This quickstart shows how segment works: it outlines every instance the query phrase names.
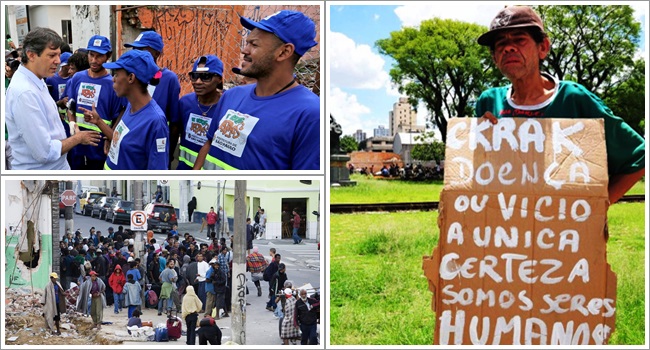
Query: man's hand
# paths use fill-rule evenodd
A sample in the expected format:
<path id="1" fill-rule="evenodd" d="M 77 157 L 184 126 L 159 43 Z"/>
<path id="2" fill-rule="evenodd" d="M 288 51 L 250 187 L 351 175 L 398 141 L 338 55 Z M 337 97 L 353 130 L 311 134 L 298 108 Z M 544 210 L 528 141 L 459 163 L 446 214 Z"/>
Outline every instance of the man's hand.
<path id="1" fill-rule="evenodd" d="M 487 111 L 481 117 L 481 119 L 486 120 L 487 120 L 492 124 L 497 124 L 498 120 L 491 112 Z"/>
<path id="2" fill-rule="evenodd" d="M 81 131 L 77 129 L 77 130 L 74 137 L 77 137 L 79 140 L 79 144 L 95 146 L 97 146 L 101 140 L 101 136 L 99 132 L 89 130 L 87 131 Z"/>

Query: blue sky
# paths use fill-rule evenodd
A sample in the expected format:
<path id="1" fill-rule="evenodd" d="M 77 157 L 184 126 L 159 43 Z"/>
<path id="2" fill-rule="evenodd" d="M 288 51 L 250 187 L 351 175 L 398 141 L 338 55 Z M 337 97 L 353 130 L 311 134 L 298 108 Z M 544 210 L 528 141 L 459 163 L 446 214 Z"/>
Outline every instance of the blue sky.
<path id="1" fill-rule="evenodd" d="M 365 131 L 368 137 L 373 136 L 373 129 L 380 125 L 388 127 L 388 113 L 400 95 L 396 87 L 391 84 L 388 73 L 394 61 L 388 57 L 379 54 L 375 44 L 378 39 L 389 37 L 391 31 L 399 30 L 403 26 L 415 26 L 425 19 L 436 17 L 448 18 L 481 24 L 487 27 L 498 10 L 512 3 L 502 2 L 399 2 L 399 5 L 347 5 L 328 1 L 329 10 L 328 14 L 329 30 L 327 37 L 327 50 L 329 69 L 329 85 L 328 103 L 329 111 L 342 126 L 344 135 L 351 135 L 358 129 Z M 646 23 L 648 8 L 647 1 L 621 4 L 631 4 L 636 11 L 635 17 L 641 21 L 643 30 L 639 55 L 643 55 L 648 63 L 648 55 L 646 47 Z M 421 105 L 418 109 L 418 124 L 424 124 L 427 117 L 426 109 Z M 524 1 L 516 4 L 526 4 Z"/>

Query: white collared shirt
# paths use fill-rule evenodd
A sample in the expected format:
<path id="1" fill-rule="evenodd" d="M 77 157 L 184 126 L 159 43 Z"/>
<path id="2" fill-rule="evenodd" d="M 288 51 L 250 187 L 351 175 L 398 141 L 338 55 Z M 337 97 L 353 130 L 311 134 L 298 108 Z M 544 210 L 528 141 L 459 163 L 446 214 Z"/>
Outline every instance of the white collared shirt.
<path id="1" fill-rule="evenodd" d="M 11 146 L 13 158 L 11 165 L 12 169 L 59 170 L 71 170 L 65 155 L 61 154 L 62 140 L 66 139 L 66 133 L 60 118 L 56 104 L 50 95 L 45 82 L 28 69 L 21 65 L 15 73 L 7 90 L 5 102 L 6 123 L 9 136 L 7 142 Z"/>

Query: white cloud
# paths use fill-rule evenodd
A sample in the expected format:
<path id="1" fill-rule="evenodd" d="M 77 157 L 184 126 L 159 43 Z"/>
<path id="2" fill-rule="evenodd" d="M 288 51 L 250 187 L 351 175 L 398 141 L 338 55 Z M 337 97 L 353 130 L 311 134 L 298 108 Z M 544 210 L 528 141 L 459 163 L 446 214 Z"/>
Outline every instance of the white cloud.
<path id="1" fill-rule="evenodd" d="M 431 19 L 435 17 L 446 19 L 451 19 L 480 24 L 487 27 L 491 21 L 500 9 L 507 5 L 504 3 L 482 2 L 473 3 L 463 2 L 449 2 L 443 1 L 441 2 L 425 2 L 411 3 L 399 6 L 395 9 L 395 13 L 402 23 L 402 26 L 410 26 L 408 27 L 418 26 L 424 19 Z"/>
<path id="2" fill-rule="evenodd" d="M 337 87 L 330 88 L 330 93 L 328 97 L 328 104 L 330 113 L 341 126 L 343 131 L 343 135 L 348 135 L 352 134 L 358 129 L 368 130 L 363 126 L 362 118 L 370 114 L 372 110 L 368 107 L 359 103 L 355 94 L 349 94 Z"/>
<path id="3" fill-rule="evenodd" d="M 342 88 L 375 89 L 379 89 L 385 87 L 390 84 L 390 78 L 388 74 L 384 69 L 385 61 L 379 54 L 374 53 L 369 45 L 362 44 L 358 45 L 351 39 L 344 34 L 336 32 L 332 32 L 328 34 L 328 52 L 330 56 L 330 77 L 332 85 Z"/>
<path id="4" fill-rule="evenodd" d="M 380 15 L 378 14 L 374 14 L 373 18 L 376 22 L 377 21 L 380 19 Z"/>

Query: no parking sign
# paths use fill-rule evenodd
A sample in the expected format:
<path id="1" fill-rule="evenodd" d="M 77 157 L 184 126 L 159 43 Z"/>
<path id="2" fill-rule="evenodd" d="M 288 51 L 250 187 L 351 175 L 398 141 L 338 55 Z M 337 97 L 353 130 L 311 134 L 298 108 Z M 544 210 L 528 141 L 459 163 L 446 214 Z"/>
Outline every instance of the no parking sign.
<path id="1" fill-rule="evenodd" d="M 131 214 L 131 218 L 130 222 L 131 224 L 131 228 L 129 228 L 133 231 L 146 231 L 148 228 L 146 216 L 145 212 L 140 210 L 136 210 L 138 211 L 132 211 Z"/>

